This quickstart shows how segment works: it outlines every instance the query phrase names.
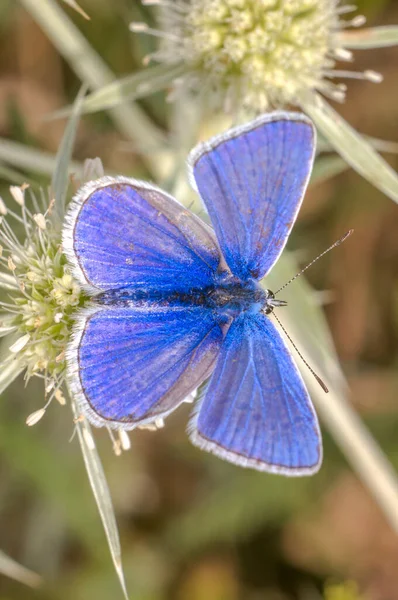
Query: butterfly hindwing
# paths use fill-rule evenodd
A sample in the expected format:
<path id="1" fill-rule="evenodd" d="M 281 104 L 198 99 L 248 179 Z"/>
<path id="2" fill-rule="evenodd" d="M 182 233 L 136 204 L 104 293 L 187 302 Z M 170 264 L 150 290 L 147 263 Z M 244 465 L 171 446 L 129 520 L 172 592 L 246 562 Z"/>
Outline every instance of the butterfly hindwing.
<path id="1" fill-rule="evenodd" d="M 304 475 L 316 472 L 320 466 L 322 449 L 318 422 L 304 383 L 280 334 L 269 318 L 261 314 L 246 314 L 238 317 L 232 324 L 227 334 L 203 400 L 191 425 L 191 439 L 195 445 L 235 464 L 260 470 L 289 475 Z"/>
<path id="2" fill-rule="evenodd" d="M 299 210 L 312 167 L 315 145 L 315 131 L 313 125 L 305 116 L 298 113 L 275 112 L 258 118 L 247 125 L 233 129 L 202 144 L 192 151 L 188 161 L 193 182 L 202 197 L 216 233 L 221 250 L 231 271 L 243 280 L 252 277 L 259 279 L 266 275 L 278 258 L 284 247 Z"/>
<path id="3" fill-rule="evenodd" d="M 197 217 L 160 189 L 146 183 L 123 177 L 104 177 L 84 185 L 75 196 L 68 214 L 63 234 L 64 251 L 73 267 L 75 277 L 92 292 L 128 287 L 131 291 L 145 289 L 160 292 L 184 292 L 191 288 L 209 285 L 218 266 L 220 258 L 213 232 Z"/>
<path id="4" fill-rule="evenodd" d="M 97 426 L 106 425 L 130 429 L 166 416 L 171 412 L 197 387 L 210 375 L 222 341 L 221 330 L 209 312 L 200 307 L 187 308 L 177 307 L 138 307 L 127 306 L 96 308 L 81 316 L 74 338 L 68 350 L 68 373 L 74 395 L 77 399 L 80 410 Z"/>

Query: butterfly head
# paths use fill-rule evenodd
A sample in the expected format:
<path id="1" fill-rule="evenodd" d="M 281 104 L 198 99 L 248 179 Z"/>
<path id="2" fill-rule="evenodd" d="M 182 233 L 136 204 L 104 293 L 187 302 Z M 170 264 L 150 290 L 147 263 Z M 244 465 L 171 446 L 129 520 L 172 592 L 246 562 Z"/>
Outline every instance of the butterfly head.
<path id="1" fill-rule="evenodd" d="M 265 290 L 265 297 L 266 295 L 265 303 L 263 307 L 261 312 L 262 312 L 267 315 L 273 312 L 273 311 L 275 307 L 279 307 L 286 306 L 287 302 L 286 301 L 275 298 L 275 294 L 270 290 L 269 289 Z"/>

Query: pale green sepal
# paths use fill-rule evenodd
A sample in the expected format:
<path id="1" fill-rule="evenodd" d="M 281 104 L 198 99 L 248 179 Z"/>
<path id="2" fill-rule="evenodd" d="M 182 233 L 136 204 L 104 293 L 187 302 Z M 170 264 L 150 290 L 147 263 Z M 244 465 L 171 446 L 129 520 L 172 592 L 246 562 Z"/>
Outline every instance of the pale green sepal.
<path id="1" fill-rule="evenodd" d="M 72 398 L 71 402 L 76 424 L 77 433 L 84 461 L 90 484 L 99 512 L 106 536 L 114 565 L 125 599 L 128 600 L 128 596 L 125 581 L 122 564 L 121 553 L 121 548 L 117 525 L 112 502 L 109 489 L 99 455 L 96 448 L 90 425 L 86 419 L 81 422 L 75 403 Z"/>
<path id="2" fill-rule="evenodd" d="M 398 26 L 394 25 L 385 26 L 366 28 L 338 33 L 336 35 L 338 45 L 348 49 L 369 49 L 374 48 L 394 46 L 398 44 Z"/>
<path id="3" fill-rule="evenodd" d="M 357 131 L 352 128 L 319 94 L 313 93 L 302 96 L 300 104 L 302 108 L 312 119 L 318 128 L 328 139 L 337 151 L 347 162 L 354 169 L 366 179 L 396 202 L 398 202 L 398 175 L 388 164 Z"/>

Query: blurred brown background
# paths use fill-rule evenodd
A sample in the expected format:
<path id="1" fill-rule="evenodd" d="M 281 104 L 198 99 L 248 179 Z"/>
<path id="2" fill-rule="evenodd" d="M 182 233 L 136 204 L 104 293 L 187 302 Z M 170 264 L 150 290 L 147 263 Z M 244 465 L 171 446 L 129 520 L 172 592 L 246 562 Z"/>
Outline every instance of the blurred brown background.
<path id="1" fill-rule="evenodd" d="M 398 600 L 398 538 L 390 528 L 376 503 L 351 471 L 334 442 L 325 433 L 325 465 L 319 474 L 309 479 L 289 481 L 279 477 L 248 472 L 201 453 L 190 445 L 184 432 L 190 409 L 187 405 L 170 418 L 164 431 L 136 433 L 132 436 L 132 451 L 115 458 L 106 432 L 100 431 L 97 438 L 113 497 L 122 542 L 125 571 L 131 598 L 139 600 L 263 600 Z M 340 249 L 328 255 L 308 272 L 309 280 L 317 290 L 332 290 L 332 301 L 324 307 L 339 356 L 351 388 L 353 403 L 392 462 L 398 469 L 398 207 L 351 170 L 309 190 L 289 247 L 305 251 L 305 257 L 313 257 L 351 227 L 356 232 Z M 24 423 L 26 415 L 42 405 L 42 383 L 33 381 L 26 391 L 18 381 L 2 396 L 0 406 L 0 549 L 43 576 L 45 583 L 33 590 L 0 574 L 0 600 L 121 598 L 102 528 L 85 474 L 77 442 L 68 443 L 74 428 L 67 408 L 53 406 L 41 423 L 29 430 Z M 16 0 L 0 0 L 0 137 L 28 146 L 42 160 L 42 152 L 55 154 L 66 122 L 43 117 L 72 101 L 81 85 L 63 58 Z M 350 81 L 346 104 L 337 109 L 362 133 L 398 142 L 398 48 L 356 52 L 356 68 L 381 71 L 383 84 Z M 128 30 L 129 21 L 146 17 L 135 0 L 81 0 L 80 4 L 92 18 L 88 22 L 60 1 L 59 5 L 116 74 L 121 75 L 140 67 L 138 42 Z M 106 114 L 101 113 L 83 118 L 74 157 L 79 161 L 98 155 L 109 171 L 145 177 L 145 169 L 140 157 L 122 146 L 123 136 Z M 359 12 L 367 15 L 369 25 L 398 23 L 398 3 L 393 0 L 368 0 L 360 2 Z M 142 102 L 142 106 L 161 128 L 166 128 L 168 108 L 161 93 Z M 41 169 L 16 167 L 10 162 L 7 173 L 14 170 L 15 184 L 27 180 L 46 187 L 49 179 Z M 6 199 L 9 180 L 1 180 L 1 193 Z M 394 154 L 385 156 L 397 170 L 398 160 Z"/>

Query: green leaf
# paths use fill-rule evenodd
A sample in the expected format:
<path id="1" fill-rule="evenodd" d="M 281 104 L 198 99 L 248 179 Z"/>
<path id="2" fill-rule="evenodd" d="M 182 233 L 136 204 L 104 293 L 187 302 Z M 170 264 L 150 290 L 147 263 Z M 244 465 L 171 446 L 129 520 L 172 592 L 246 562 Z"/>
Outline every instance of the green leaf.
<path id="1" fill-rule="evenodd" d="M 376 138 L 371 136 L 364 135 L 363 138 L 376 150 L 380 152 L 396 154 L 398 153 L 398 143 L 390 140 L 385 140 L 380 138 Z M 329 152 L 333 150 L 332 144 L 320 133 L 317 140 L 317 152 L 320 153 L 325 152 Z"/>
<path id="2" fill-rule="evenodd" d="M 20 0 L 20 2 L 42 29 L 79 78 L 93 89 L 99 89 L 113 81 L 115 77 L 100 55 L 96 52 L 83 35 L 54 0 Z M 145 139 L 148 145 L 153 146 L 162 143 L 164 138 L 163 134 L 153 122 L 139 106 L 134 104 L 129 104 L 110 109 L 110 115 L 119 131 L 125 136 L 138 143 Z M 148 167 L 155 176 L 162 175 L 164 167 L 159 159 L 149 154 L 143 157 Z"/>
<path id="3" fill-rule="evenodd" d="M 41 577 L 35 573 L 25 567 L 21 565 L 10 557 L 0 550 L 0 572 L 4 575 L 30 587 L 36 587 L 40 585 L 42 581 Z"/>
<path id="4" fill-rule="evenodd" d="M 56 164 L 57 157 L 52 154 L 8 139 L 0 138 L 0 160 L 16 168 L 41 174 L 49 175 L 53 175 Z M 70 165 L 70 170 L 80 176 L 83 170 L 82 165 L 73 161 Z M 27 179 L 22 177 L 21 183 Z M 14 182 L 18 182 L 15 178 Z"/>
<path id="5" fill-rule="evenodd" d="M 79 120 L 82 100 L 86 91 L 86 86 L 83 86 L 79 92 L 73 107 L 73 110 L 64 133 L 57 155 L 55 168 L 51 184 L 51 192 L 55 199 L 55 211 L 61 224 L 64 217 L 69 180 L 68 173 Z"/>
<path id="6" fill-rule="evenodd" d="M 87 20 L 90 20 L 90 18 L 86 12 L 79 6 L 75 0 L 62 0 L 71 7 L 82 16 Z"/>
<path id="7" fill-rule="evenodd" d="M 313 93 L 302 97 L 300 103 L 302 108 L 313 120 L 320 131 L 330 142 L 338 153 L 362 176 L 396 202 L 398 202 L 398 175 L 361 135 L 356 131 L 318 94 Z"/>
<path id="8" fill-rule="evenodd" d="M 75 418 L 78 437 L 86 469 L 90 484 L 99 512 L 104 529 L 115 568 L 124 596 L 128 600 L 128 598 L 122 564 L 121 555 L 121 548 L 115 515 L 109 489 L 99 455 L 96 448 L 90 425 L 86 419 L 80 421 L 76 406 L 72 399 L 72 407 Z"/>
<path id="9" fill-rule="evenodd" d="M 130 100 L 136 100 L 163 89 L 170 85 L 176 78 L 181 76 L 186 71 L 186 67 L 180 63 L 173 66 L 161 64 L 153 66 L 115 81 L 88 95 L 83 102 L 82 107 L 82 113 L 90 113 L 111 108 Z M 56 118 L 68 116 L 71 112 L 71 108 L 67 107 L 53 113 L 49 118 Z"/>
<path id="10" fill-rule="evenodd" d="M 12 184 L 17 184 L 21 185 L 25 180 L 21 173 L 10 167 L 0 162 L 0 178 L 4 179 Z"/>
<path id="11" fill-rule="evenodd" d="M 394 25 L 389 26 L 384 26 L 360 29 L 356 31 L 355 30 L 342 32 L 337 35 L 337 44 L 350 49 L 367 49 L 385 47 L 394 46 L 398 44 L 398 26 Z"/>
<path id="12" fill-rule="evenodd" d="M 322 182 L 343 172 L 348 169 L 347 163 L 341 157 L 334 155 L 330 156 L 324 156 L 318 157 L 315 161 L 310 181 L 312 185 Z"/>

